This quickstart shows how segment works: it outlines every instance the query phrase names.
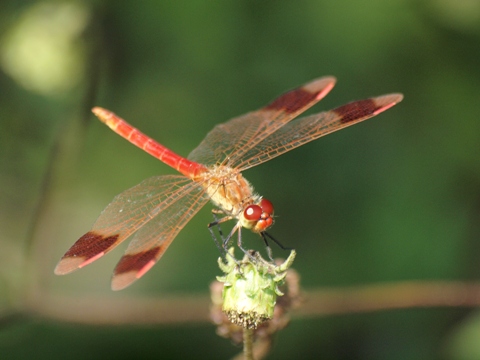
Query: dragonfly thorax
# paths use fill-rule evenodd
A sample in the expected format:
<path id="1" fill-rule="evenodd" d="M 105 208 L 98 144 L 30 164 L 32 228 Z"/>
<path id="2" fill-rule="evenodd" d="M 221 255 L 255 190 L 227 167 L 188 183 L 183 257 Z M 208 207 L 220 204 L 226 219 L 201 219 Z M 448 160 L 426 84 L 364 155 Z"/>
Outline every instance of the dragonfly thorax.
<path id="1" fill-rule="evenodd" d="M 247 206 L 260 202 L 260 196 L 255 194 L 252 186 L 242 175 L 239 171 L 227 166 L 215 166 L 204 173 L 204 177 L 202 183 L 210 197 L 211 201 L 227 215 L 238 218 Z"/>

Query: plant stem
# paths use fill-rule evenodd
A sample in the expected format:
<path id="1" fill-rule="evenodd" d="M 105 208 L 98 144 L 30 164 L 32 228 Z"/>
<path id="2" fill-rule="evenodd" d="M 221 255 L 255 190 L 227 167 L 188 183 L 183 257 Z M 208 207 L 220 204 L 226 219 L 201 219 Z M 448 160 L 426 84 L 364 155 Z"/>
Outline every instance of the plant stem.
<path id="1" fill-rule="evenodd" d="M 251 329 L 244 328 L 243 331 L 243 345 L 244 359 L 247 360 L 254 360 L 253 355 L 253 330 Z"/>

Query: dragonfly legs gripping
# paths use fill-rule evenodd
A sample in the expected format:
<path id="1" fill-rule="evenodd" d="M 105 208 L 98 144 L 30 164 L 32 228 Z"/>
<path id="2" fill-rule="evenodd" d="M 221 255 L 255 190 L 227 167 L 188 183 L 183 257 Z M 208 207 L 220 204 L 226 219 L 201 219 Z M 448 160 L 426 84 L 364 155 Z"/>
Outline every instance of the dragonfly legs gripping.
<path id="1" fill-rule="evenodd" d="M 220 226 L 220 224 L 234 218 L 231 216 L 226 216 L 222 218 L 218 219 L 217 214 L 223 214 L 223 211 L 216 209 L 212 209 L 212 213 L 214 218 L 213 222 L 208 224 L 208 228 L 215 243 L 217 247 L 220 251 L 224 260 L 226 256 L 230 256 L 239 264 L 241 263 L 228 251 L 228 247 L 236 231 L 238 231 L 237 245 L 252 261 L 256 261 L 255 257 L 252 256 L 250 252 L 243 248 L 242 244 L 241 235 L 241 226 L 238 224 L 236 224 L 228 235 L 224 236 L 223 232 Z M 217 226 L 221 241 L 221 246 L 212 228 Z"/>
<path id="2" fill-rule="evenodd" d="M 252 252 L 247 250 L 242 246 L 241 227 L 239 224 L 235 225 L 230 233 L 225 237 L 220 225 L 222 223 L 234 218 L 231 216 L 226 216 L 218 219 L 217 214 L 224 214 L 224 212 L 218 209 L 212 209 L 212 213 L 214 221 L 208 224 L 208 228 L 212 237 L 224 260 L 225 260 L 226 256 L 233 256 L 228 251 L 228 246 L 237 230 L 238 232 L 237 245 L 254 263 L 257 259 L 252 254 Z M 260 233 L 265 245 L 266 251 L 269 258 L 272 263 L 274 262 L 272 250 L 269 244 L 268 239 L 272 240 L 274 242 L 283 250 L 293 250 L 293 248 L 289 248 L 284 246 L 270 234 L 264 231 Z M 213 227 L 217 227 L 221 241 L 220 243 L 213 230 Z"/>

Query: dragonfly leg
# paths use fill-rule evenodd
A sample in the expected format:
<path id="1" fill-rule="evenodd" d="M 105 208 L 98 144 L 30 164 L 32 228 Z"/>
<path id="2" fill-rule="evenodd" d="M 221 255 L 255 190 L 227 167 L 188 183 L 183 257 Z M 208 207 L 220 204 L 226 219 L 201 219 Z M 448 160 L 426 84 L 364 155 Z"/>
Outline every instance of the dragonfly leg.
<path id="1" fill-rule="evenodd" d="M 222 240 L 223 247 L 227 252 L 227 246 L 233 234 L 236 230 L 237 226 L 233 228 L 231 233 L 226 237 L 224 237 L 224 235 L 220 225 L 222 223 L 230 220 L 233 219 L 233 216 L 226 216 L 219 219 L 218 219 L 216 215 L 219 214 L 224 214 L 224 212 L 218 209 L 213 209 L 212 212 L 212 216 L 213 214 L 214 221 L 208 224 L 207 226 L 211 233 L 215 238 L 215 241 L 217 241 L 216 237 L 213 232 L 212 227 L 217 227 L 218 229 L 219 234 Z"/>
<path id="2" fill-rule="evenodd" d="M 262 238 L 264 241 L 267 253 L 267 254 L 269 258 L 272 262 L 273 263 L 274 261 L 272 253 L 272 250 L 268 243 L 268 241 L 266 237 L 265 232 L 261 232 L 260 235 L 261 233 Z"/>
<path id="3" fill-rule="evenodd" d="M 283 245 L 276 239 L 271 235 L 265 231 L 261 233 L 264 240 L 266 240 L 265 236 L 269 238 L 275 242 L 282 250 L 294 250 L 294 248 L 288 247 L 286 247 Z"/>
<path id="4" fill-rule="evenodd" d="M 218 218 L 217 215 L 220 212 L 216 211 L 213 211 L 212 209 L 212 213 L 214 220 L 213 224 L 214 223 L 215 223 L 219 234 L 222 240 L 222 244 L 225 240 L 224 235 Z M 210 225 L 209 228 L 210 229 L 211 229 Z"/>
<path id="5" fill-rule="evenodd" d="M 225 216 L 219 219 L 216 214 L 226 214 L 222 210 L 218 209 L 212 209 L 212 213 L 214 221 L 208 224 L 207 226 L 214 241 L 221 254 L 224 261 L 228 253 L 228 249 L 227 246 L 234 232 L 235 228 L 231 231 L 233 232 L 226 237 L 225 237 L 221 228 L 220 224 L 234 218 L 231 216 Z M 216 236 L 212 228 L 217 227 L 221 240 L 222 240 L 221 245 Z"/>
<path id="6" fill-rule="evenodd" d="M 227 252 L 225 249 L 218 240 L 216 235 L 213 230 L 212 227 L 208 227 L 208 229 L 216 246 L 221 254 L 222 257 L 225 261 Z M 222 245 L 223 243 L 223 235 L 221 231 L 220 226 L 218 226 L 219 231 L 221 239 L 222 239 Z"/>
<path id="7" fill-rule="evenodd" d="M 238 226 L 238 232 L 237 245 L 249 258 L 253 263 L 256 263 L 257 258 L 256 260 L 255 256 L 252 255 L 252 251 L 249 251 L 243 248 L 242 244 L 241 233 L 241 226 Z M 253 253 L 255 253 L 254 251 Z"/>
<path id="8" fill-rule="evenodd" d="M 224 213 L 220 210 L 215 210 L 217 211 L 212 210 L 212 213 L 214 217 L 215 221 L 208 224 L 209 229 L 210 228 L 218 225 L 222 223 L 233 219 L 234 217 L 230 215 L 229 216 L 225 216 L 219 219 L 217 219 L 215 215 L 218 214 L 222 214 Z"/>
<path id="9" fill-rule="evenodd" d="M 228 247 L 236 231 L 238 230 L 240 237 L 241 226 L 238 224 L 236 224 L 228 235 L 224 238 L 222 234 L 222 242 L 223 240 L 222 247 L 223 249 L 222 253 L 226 253 L 226 256 L 230 256 L 235 262 L 237 265 L 239 269 L 240 267 L 240 261 L 239 261 L 235 258 L 234 254 L 228 251 Z M 241 250 L 245 252 L 247 252 L 243 249 L 240 245 Z"/>

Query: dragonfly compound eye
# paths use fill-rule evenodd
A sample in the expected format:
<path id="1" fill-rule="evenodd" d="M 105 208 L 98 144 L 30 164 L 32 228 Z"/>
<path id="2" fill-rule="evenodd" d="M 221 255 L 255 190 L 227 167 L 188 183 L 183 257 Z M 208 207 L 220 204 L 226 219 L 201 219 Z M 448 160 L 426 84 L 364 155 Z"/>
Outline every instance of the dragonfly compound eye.
<path id="1" fill-rule="evenodd" d="M 274 210 L 273 204 L 268 200 L 264 198 L 260 201 L 259 205 L 264 213 L 271 215 L 273 214 Z"/>
<path id="2" fill-rule="evenodd" d="M 249 205 L 244 211 L 244 215 L 245 219 L 251 221 L 255 221 L 260 219 L 263 212 L 261 207 L 258 205 Z"/>

